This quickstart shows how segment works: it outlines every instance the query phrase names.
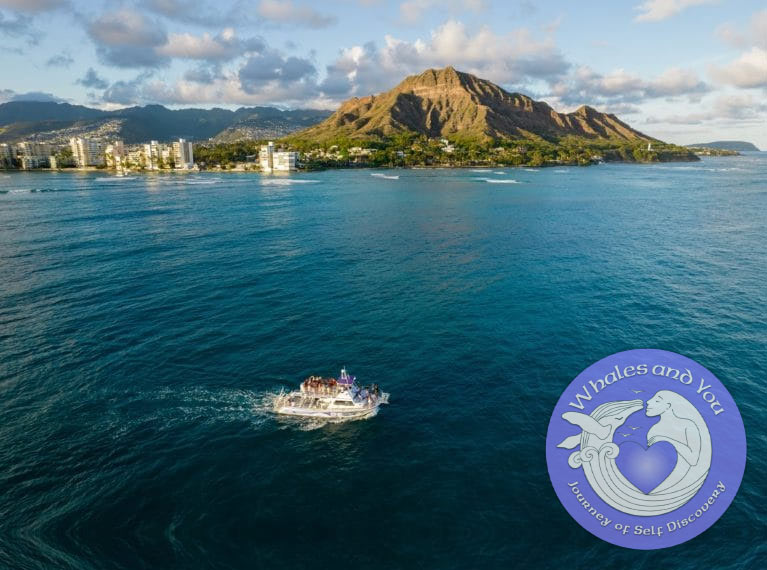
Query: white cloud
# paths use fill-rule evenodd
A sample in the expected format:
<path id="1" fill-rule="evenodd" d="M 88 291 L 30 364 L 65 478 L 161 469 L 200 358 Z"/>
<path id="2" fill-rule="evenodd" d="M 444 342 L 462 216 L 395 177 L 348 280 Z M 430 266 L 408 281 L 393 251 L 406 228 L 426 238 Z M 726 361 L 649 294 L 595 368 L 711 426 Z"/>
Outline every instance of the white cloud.
<path id="1" fill-rule="evenodd" d="M 146 17 L 143 13 L 134 10 L 123 9 L 113 12 L 108 12 L 89 23 L 87 30 L 92 39 L 96 43 L 98 55 L 104 63 L 120 67 L 157 67 L 168 63 L 166 59 L 156 52 L 156 48 L 165 44 L 167 40 L 167 35 L 164 27 L 157 22 Z"/>
<path id="2" fill-rule="evenodd" d="M 530 80 L 556 78 L 566 73 L 569 66 L 550 34 L 541 38 L 524 28 L 513 30 L 501 36 L 485 26 L 471 33 L 461 21 L 450 20 L 431 33 L 429 39 L 401 40 L 387 34 L 383 48 L 379 50 L 373 43 L 343 49 L 337 61 L 327 67 L 328 76 L 322 86 L 335 96 L 365 95 L 392 87 L 408 74 L 419 73 L 430 67 L 443 67 L 449 65 L 501 84 L 520 84 Z"/>
<path id="3" fill-rule="evenodd" d="M 215 36 L 206 32 L 199 36 L 187 33 L 178 34 L 174 33 L 169 35 L 165 44 L 156 49 L 157 53 L 165 57 L 212 61 L 226 61 L 242 55 L 249 51 L 257 51 L 265 48 L 265 43 L 259 38 L 253 38 L 243 41 L 238 38 L 233 28 L 226 28 Z"/>
<path id="4" fill-rule="evenodd" d="M 325 15 L 308 6 L 294 4 L 292 0 L 262 0 L 258 6 L 257 11 L 260 16 L 265 19 L 276 23 L 297 25 L 315 29 L 327 27 L 335 23 L 336 19 L 332 16 Z"/>
<path id="5" fill-rule="evenodd" d="M 718 0 L 647 0 L 634 8 L 641 13 L 635 17 L 635 20 L 641 22 L 660 21 L 671 17 L 692 6 L 716 2 Z"/>
<path id="6" fill-rule="evenodd" d="M 711 89 L 692 71 L 678 68 L 670 68 L 655 78 L 646 79 L 622 69 L 615 70 L 606 74 L 601 74 L 586 66 L 579 66 L 572 74 L 553 86 L 551 92 L 554 97 L 566 105 L 583 104 L 615 105 L 619 103 L 636 103 L 650 99 L 683 96 L 699 96 Z"/>
<path id="7" fill-rule="evenodd" d="M 730 124 L 734 121 L 741 122 L 763 122 L 767 111 L 767 104 L 747 94 L 725 94 L 717 97 L 708 108 L 694 113 L 657 117 L 648 117 L 645 122 L 649 124 L 674 124 L 691 125 L 711 122 L 724 121 Z"/>
<path id="8" fill-rule="evenodd" d="M 735 60 L 723 66 L 710 66 L 710 75 L 719 82 L 743 88 L 755 88 L 762 87 L 767 88 L 767 50 L 758 47 L 754 47 L 743 53 Z"/>
<path id="9" fill-rule="evenodd" d="M 319 96 L 315 86 L 300 83 L 289 85 L 276 81 L 267 81 L 260 84 L 259 89 L 249 92 L 244 90 L 240 79 L 236 73 L 229 73 L 209 83 L 203 84 L 183 80 L 171 83 L 158 80 L 148 83 L 141 93 L 145 99 L 165 104 L 180 105 L 220 103 L 224 102 L 232 104 L 248 105 L 273 104 L 277 101 L 282 105 L 305 108 L 328 108 L 333 104 Z"/>
<path id="10" fill-rule="evenodd" d="M 720 26 L 716 31 L 717 35 L 725 42 L 739 48 L 754 46 L 767 49 L 767 9 L 766 9 L 753 14 L 748 27 L 745 31 L 738 30 L 734 25 L 727 23 Z"/>

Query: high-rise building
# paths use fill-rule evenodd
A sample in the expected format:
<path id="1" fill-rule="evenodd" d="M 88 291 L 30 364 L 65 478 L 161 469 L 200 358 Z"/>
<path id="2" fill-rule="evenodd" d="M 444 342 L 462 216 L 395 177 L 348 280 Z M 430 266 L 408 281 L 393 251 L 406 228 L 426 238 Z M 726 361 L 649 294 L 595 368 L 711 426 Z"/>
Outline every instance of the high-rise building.
<path id="1" fill-rule="evenodd" d="M 160 168 L 161 150 L 158 141 L 152 140 L 149 144 L 144 144 L 143 161 L 144 168 L 148 170 L 157 170 Z"/>
<path id="2" fill-rule="evenodd" d="M 267 145 L 261 145 L 259 153 L 259 161 L 260 167 L 263 172 L 270 173 L 277 171 L 294 171 L 297 169 L 298 153 L 289 151 L 274 151 L 274 143 L 270 141 Z"/>
<path id="3" fill-rule="evenodd" d="M 75 163 L 77 167 L 97 166 L 101 166 L 105 164 L 104 149 L 103 143 L 98 140 L 90 139 L 79 137 L 74 137 L 70 139 L 70 146 Z"/>
<path id="4" fill-rule="evenodd" d="M 15 148 L 18 159 L 22 169 L 28 170 L 38 168 L 47 167 L 49 163 L 49 157 L 52 152 L 52 145 L 46 143 L 28 142 L 25 141 L 17 144 Z"/>
<path id="5" fill-rule="evenodd" d="M 114 142 L 106 146 L 104 153 L 107 166 L 119 170 L 123 170 L 126 165 L 126 154 L 124 145 L 122 140 L 115 140 Z"/>
<path id="6" fill-rule="evenodd" d="M 173 159 L 176 169 L 190 169 L 194 167 L 193 146 L 191 142 L 189 142 L 182 138 L 177 141 L 172 143 L 172 147 Z"/>
<path id="7" fill-rule="evenodd" d="M 13 167 L 13 162 L 15 155 L 15 150 L 13 145 L 2 143 L 0 146 L 0 168 L 9 168 Z"/>

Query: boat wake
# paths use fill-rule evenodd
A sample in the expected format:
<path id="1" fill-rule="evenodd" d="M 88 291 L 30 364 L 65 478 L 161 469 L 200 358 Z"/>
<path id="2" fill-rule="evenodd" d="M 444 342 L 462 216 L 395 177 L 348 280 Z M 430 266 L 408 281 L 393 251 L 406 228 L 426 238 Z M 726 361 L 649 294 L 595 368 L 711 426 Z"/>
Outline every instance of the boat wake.
<path id="1" fill-rule="evenodd" d="M 118 409 L 113 409 L 104 416 L 101 430 L 115 439 L 120 439 L 148 427 L 161 430 L 179 429 L 191 424 L 219 424 L 223 422 L 245 422 L 257 428 L 273 419 L 272 409 L 273 395 L 256 393 L 248 390 L 230 389 L 211 389 L 200 387 L 177 389 L 168 388 L 156 391 L 125 394 L 119 395 L 124 404 Z"/>
<path id="2" fill-rule="evenodd" d="M 122 181 L 135 180 L 137 177 L 125 176 L 110 176 L 108 177 L 99 177 L 95 178 L 95 182 L 115 182 Z"/>
<path id="3" fill-rule="evenodd" d="M 370 173 L 371 176 L 380 178 L 385 179 L 397 180 L 399 179 L 399 175 L 389 175 L 382 173 Z"/>
<path id="4" fill-rule="evenodd" d="M 521 182 L 514 179 L 505 179 L 483 178 L 476 178 L 476 180 L 484 181 L 484 182 L 492 184 L 520 184 Z"/>
<path id="5" fill-rule="evenodd" d="M 219 177 L 211 178 L 205 178 L 201 177 L 199 178 L 177 179 L 163 181 L 172 184 L 188 186 L 201 185 L 214 185 L 219 183 L 223 180 Z"/>
<path id="6" fill-rule="evenodd" d="M 261 185 L 270 186 L 289 186 L 295 184 L 306 184 L 317 183 L 321 181 L 314 179 L 306 179 L 284 178 L 265 178 L 260 181 Z"/>

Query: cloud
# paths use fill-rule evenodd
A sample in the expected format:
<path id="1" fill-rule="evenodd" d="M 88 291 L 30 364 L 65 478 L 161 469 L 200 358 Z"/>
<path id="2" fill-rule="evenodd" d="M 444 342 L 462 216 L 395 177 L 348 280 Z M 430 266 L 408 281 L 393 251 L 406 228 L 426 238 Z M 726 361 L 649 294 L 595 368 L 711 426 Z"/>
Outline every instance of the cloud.
<path id="1" fill-rule="evenodd" d="M 292 56 L 284 57 L 278 52 L 274 50 L 266 50 L 261 53 L 250 56 L 237 74 L 244 92 L 252 94 L 260 90 L 265 82 L 274 82 L 281 86 L 287 87 L 300 82 L 314 87 L 313 82 L 317 72 L 313 63 L 307 59 Z"/>
<path id="2" fill-rule="evenodd" d="M 729 124 L 733 122 L 763 122 L 767 113 L 767 103 L 746 94 L 728 94 L 717 97 L 708 109 L 693 113 L 659 117 L 647 117 L 646 124 L 671 124 L 692 125 L 710 122 L 724 121 Z"/>
<path id="3" fill-rule="evenodd" d="M 223 9 L 219 3 L 212 6 L 205 6 L 197 0 L 143 0 L 140 5 L 147 10 L 173 21 L 205 27 L 214 27 L 241 24 L 249 20 L 248 16 L 249 8 L 246 3 L 239 1 L 227 9 Z"/>
<path id="4" fill-rule="evenodd" d="M 647 80 L 621 69 L 603 75 L 586 66 L 580 66 L 568 77 L 552 86 L 551 95 L 565 104 L 599 104 L 636 103 L 650 99 L 666 97 L 689 96 L 696 97 L 710 91 L 710 87 L 691 71 L 678 68 L 670 68 L 654 79 Z"/>
<path id="5" fill-rule="evenodd" d="M 105 88 L 100 101 L 108 105 L 126 105 L 144 103 L 161 103 L 174 105 L 203 104 L 258 104 L 278 102 L 282 105 L 305 105 L 307 101 L 321 100 L 317 85 L 317 71 L 313 62 L 306 57 L 289 56 L 271 47 L 261 38 L 239 40 L 231 29 L 216 35 L 204 34 L 197 36 L 187 34 L 169 35 L 167 43 L 156 49 L 158 55 L 169 59 L 173 57 L 195 60 L 199 64 L 185 71 L 181 79 L 172 82 L 149 71 L 129 81 L 117 81 Z M 245 59 L 234 68 L 224 69 L 222 64 L 238 55 L 244 55 Z"/>
<path id="6" fill-rule="evenodd" d="M 635 17 L 635 21 L 642 22 L 651 22 L 665 20 L 675 15 L 692 6 L 713 3 L 719 0 L 647 0 L 634 8 L 641 13 Z"/>
<path id="7" fill-rule="evenodd" d="M 81 85 L 87 88 L 100 89 L 105 89 L 109 86 L 109 82 L 98 75 L 96 71 L 92 68 L 89 68 L 86 73 L 85 76 L 77 80 L 76 83 Z"/>
<path id="8" fill-rule="evenodd" d="M 69 67 L 74 63 L 74 59 L 67 53 L 62 54 L 54 55 L 47 60 L 45 65 L 49 67 Z"/>
<path id="9" fill-rule="evenodd" d="M 182 105 L 226 102 L 232 104 L 251 105 L 280 103 L 285 106 L 308 108 L 328 108 L 331 103 L 318 95 L 316 85 L 309 81 L 296 82 L 289 84 L 278 81 L 265 81 L 249 92 L 243 89 L 238 73 L 228 73 L 223 76 L 216 78 L 210 83 L 204 84 L 182 80 L 171 84 L 158 80 L 147 85 L 143 93 L 149 100 L 172 105 Z"/>
<path id="10" fill-rule="evenodd" d="M 158 53 L 157 48 L 167 43 L 167 35 L 164 28 L 156 21 L 150 19 L 140 12 L 127 9 L 122 9 L 115 12 L 105 13 L 88 25 L 88 33 L 96 44 L 98 54 L 103 63 L 120 67 L 159 67 L 168 63 L 167 58 Z"/>
<path id="11" fill-rule="evenodd" d="M 34 30 L 32 25 L 33 19 L 30 15 L 16 14 L 14 18 L 9 18 L 0 12 L 0 33 L 9 37 L 27 37 L 27 42 L 31 45 L 35 45 L 39 42 L 40 32 Z M 4 46 L 4 49 L 8 49 L 8 46 Z"/>
<path id="12" fill-rule="evenodd" d="M 322 85 L 324 91 L 335 96 L 366 95 L 390 88 L 408 74 L 419 73 L 430 67 L 442 67 L 450 65 L 498 83 L 519 85 L 532 80 L 554 80 L 567 72 L 569 64 L 557 47 L 550 32 L 542 38 L 525 28 L 516 29 L 502 35 L 497 34 L 488 27 L 482 27 L 471 33 L 461 21 L 449 20 L 431 33 L 430 38 L 412 41 L 402 40 L 386 35 L 384 47 L 380 50 L 372 42 L 342 50 L 337 60 L 327 67 L 327 76 Z"/>
<path id="13" fill-rule="evenodd" d="M 65 100 L 50 93 L 35 91 L 30 91 L 30 92 L 14 94 L 9 100 L 12 101 L 24 101 L 47 102 L 53 102 L 58 103 L 65 102 Z"/>
<path id="14" fill-rule="evenodd" d="M 247 52 L 265 50 L 266 44 L 262 38 L 253 38 L 241 41 L 237 36 L 233 28 L 226 28 L 220 33 L 214 36 L 206 32 L 199 36 L 187 33 L 177 34 L 169 34 L 167 43 L 157 48 L 156 52 L 162 56 L 189 59 L 212 61 L 227 61 L 242 55 Z"/>
<path id="15" fill-rule="evenodd" d="M 740 48 L 755 46 L 767 49 L 767 9 L 753 14 L 748 27 L 745 31 L 741 31 L 731 24 L 724 24 L 716 30 L 717 35 L 725 42 Z"/>
<path id="16" fill-rule="evenodd" d="M 421 20 L 424 14 L 433 9 L 456 11 L 463 9 L 478 12 L 486 8 L 484 0 L 408 0 L 400 4 L 399 9 L 401 18 L 405 23 L 414 24 Z"/>
<path id="17" fill-rule="evenodd" d="M 49 11 L 63 7 L 69 4 L 68 0 L 0 0 L 0 7 L 22 12 L 33 13 Z"/>
<path id="18" fill-rule="evenodd" d="M 754 47 L 743 53 L 735 60 L 723 66 L 710 66 L 709 71 L 710 75 L 717 81 L 727 84 L 742 88 L 756 88 L 760 87 L 767 88 L 767 50 L 758 47 Z"/>
<path id="19" fill-rule="evenodd" d="M 291 24 L 315 29 L 324 28 L 334 24 L 337 21 L 335 17 L 322 14 L 318 12 L 309 6 L 297 5 L 290 0 L 263 0 L 258 4 L 257 12 L 261 17 L 272 22 L 282 24 Z"/>
<path id="20" fill-rule="evenodd" d="M 101 98 L 102 102 L 109 104 L 114 104 L 123 106 L 138 103 L 144 101 L 143 92 L 145 82 L 151 76 L 151 72 L 145 72 L 130 80 L 120 80 L 113 83 L 104 91 Z"/>
<path id="21" fill-rule="evenodd" d="M 206 84 L 212 84 L 214 81 L 223 77 L 220 69 L 215 66 L 207 66 L 203 65 L 195 68 L 189 69 L 183 74 L 183 79 L 188 82 Z"/>

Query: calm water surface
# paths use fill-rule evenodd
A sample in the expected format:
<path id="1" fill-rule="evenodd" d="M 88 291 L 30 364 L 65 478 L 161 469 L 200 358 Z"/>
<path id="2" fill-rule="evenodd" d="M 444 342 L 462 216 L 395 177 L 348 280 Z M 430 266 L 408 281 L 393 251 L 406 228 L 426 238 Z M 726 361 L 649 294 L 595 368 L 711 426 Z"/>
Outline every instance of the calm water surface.
<path id="1" fill-rule="evenodd" d="M 104 174 L 0 173 L 0 566 L 11 568 L 352 568 L 673 567 L 764 568 L 767 563 L 765 492 L 767 485 L 767 353 L 767 154 L 750 154 L 692 164 L 608 165 L 586 168 L 399 171 L 397 180 L 371 176 L 371 171 L 331 171 L 270 178 L 252 174 L 151 175 L 117 179 Z M 562 389 L 585 367 L 612 352 L 648 346 L 681 352 L 701 362 L 721 379 L 739 404 L 748 432 L 749 456 L 744 481 L 734 504 L 711 530 L 671 551 L 635 552 L 605 544 L 579 527 L 560 506 L 547 477 L 544 446 L 549 415 Z M 377 382 L 392 394 L 391 404 L 372 420 L 333 425 L 278 421 L 267 411 L 271 394 L 294 387 L 306 374 L 335 374 L 344 364 L 364 382 Z"/>

